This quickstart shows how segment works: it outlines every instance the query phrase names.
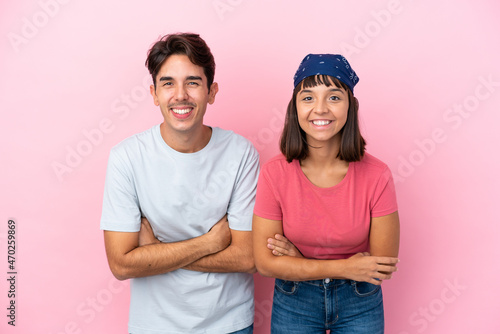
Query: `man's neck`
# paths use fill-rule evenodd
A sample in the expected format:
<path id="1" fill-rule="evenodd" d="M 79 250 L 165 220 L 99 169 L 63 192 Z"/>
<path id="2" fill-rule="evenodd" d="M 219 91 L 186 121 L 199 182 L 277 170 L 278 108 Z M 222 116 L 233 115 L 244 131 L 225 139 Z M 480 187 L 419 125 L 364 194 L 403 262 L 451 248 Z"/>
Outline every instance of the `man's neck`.
<path id="1" fill-rule="evenodd" d="M 177 151 L 183 153 L 193 153 L 199 151 L 205 147 L 209 142 L 211 138 L 212 134 L 212 128 L 205 125 L 202 125 L 200 129 L 197 129 L 193 131 L 185 132 L 179 132 L 170 130 L 166 126 L 164 122 L 160 126 L 160 132 L 163 139 L 168 146 Z"/>

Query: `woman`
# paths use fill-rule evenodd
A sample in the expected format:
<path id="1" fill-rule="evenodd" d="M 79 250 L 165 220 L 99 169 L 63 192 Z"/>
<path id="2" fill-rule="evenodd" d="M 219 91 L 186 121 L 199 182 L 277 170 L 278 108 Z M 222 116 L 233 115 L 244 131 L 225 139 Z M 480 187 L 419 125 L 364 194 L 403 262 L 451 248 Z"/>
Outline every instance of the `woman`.
<path id="1" fill-rule="evenodd" d="M 263 276 L 276 277 L 271 326 L 271 333 L 325 333 L 327 329 L 334 333 L 384 333 L 384 322 L 381 282 L 390 278 L 396 267 L 399 244 L 399 221 L 393 180 L 389 169 L 384 163 L 365 152 L 365 143 L 358 126 L 358 102 L 352 91 L 359 79 L 345 58 L 340 55 L 323 54 L 317 55 L 310 54 L 304 58 L 295 75 L 293 96 L 288 106 L 280 147 L 282 154 L 273 158 L 262 167 L 258 185 L 253 224 L 254 255 L 257 269 Z"/>

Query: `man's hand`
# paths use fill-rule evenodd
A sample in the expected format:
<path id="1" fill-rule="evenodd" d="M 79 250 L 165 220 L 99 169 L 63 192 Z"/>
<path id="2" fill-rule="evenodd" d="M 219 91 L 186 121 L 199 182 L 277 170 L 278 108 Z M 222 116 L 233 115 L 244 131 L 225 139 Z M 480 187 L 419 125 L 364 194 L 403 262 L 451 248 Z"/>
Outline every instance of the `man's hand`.
<path id="1" fill-rule="evenodd" d="M 231 241 L 231 232 L 227 218 L 227 214 L 221 219 L 207 232 L 207 236 L 210 237 L 210 244 L 214 246 L 213 252 L 215 253 L 225 249 L 230 245 Z"/>
<path id="2" fill-rule="evenodd" d="M 141 228 L 139 234 L 139 246 L 142 246 L 150 244 L 160 243 L 160 240 L 157 239 L 154 234 L 151 226 L 148 220 L 144 217 L 142 217 L 141 220 Z"/>
<path id="3" fill-rule="evenodd" d="M 213 254 L 224 249 L 231 243 L 231 231 L 230 231 L 227 219 L 227 214 L 222 219 L 217 222 L 207 233 L 207 237 L 210 237 L 210 243 L 213 244 Z M 139 246 L 142 246 L 152 244 L 161 243 L 161 241 L 155 237 L 155 236 L 150 223 L 145 217 L 141 217 L 141 228 L 139 234 Z"/>
<path id="4" fill-rule="evenodd" d="M 271 250 L 273 255 L 278 256 L 290 256 L 294 257 L 303 258 L 303 256 L 301 253 L 287 238 L 280 234 L 275 234 L 274 238 L 268 238 L 267 243 L 268 241 L 267 247 Z"/>
<path id="5" fill-rule="evenodd" d="M 233 230 L 229 228 L 229 224 L 225 215 L 221 220 L 219 220 L 204 236 L 207 247 L 211 247 L 212 254 L 206 256 L 183 268 L 184 269 L 203 272 L 211 272 L 228 273 L 232 272 L 255 273 L 255 265 L 253 260 L 252 237 L 252 231 L 247 231 Z"/>

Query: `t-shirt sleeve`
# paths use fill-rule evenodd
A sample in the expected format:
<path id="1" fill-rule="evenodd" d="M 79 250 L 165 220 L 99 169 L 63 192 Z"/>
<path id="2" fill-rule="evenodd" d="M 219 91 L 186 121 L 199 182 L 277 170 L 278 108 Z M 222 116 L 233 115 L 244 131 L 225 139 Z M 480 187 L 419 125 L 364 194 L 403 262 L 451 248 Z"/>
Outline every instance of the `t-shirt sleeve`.
<path id="1" fill-rule="evenodd" d="M 272 178 L 272 174 L 271 165 L 267 163 L 263 168 L 259 177 L 257 189 L 256 201 L 254 209 L 254 214 L 258 216 L 266 219 L 275 220 L 282 220 L 283 216 L 280 204 L 274 192 L 271 180 Z"/>
<path id="2" fill-rule="evenodd" d="M 386 166 L 380 177 L 376 186 L 372 200 L 371 213 L 371 217 L 379 217 L 387 215 L 397 211 L 398 210 L 396 194 L 395 187 L 391 171 Z"/>
<path id="3" fill-rule="evenodd" d="M 252 231 L 252 219 L 255 200 L 256 189 L 260 166 L 259 165 L 259 156 L 255 148 L 248 142 L 248 148 L 238 167 L 238 172 L 231 197 L 227 210 L 229 226 L 231 229 L 245 231 Z"/>
<path id="4" fill-rule="evenodd" d="M 140 228 L 141 213 L 135 189 L 132 178 L 131 167 L 127 164 L 128 160 L 119 150 L 112 149 L 109 157 L 104 192 L 102 213 L 100 227 L 103 230 L 126 232 L 138 232 Z"/>

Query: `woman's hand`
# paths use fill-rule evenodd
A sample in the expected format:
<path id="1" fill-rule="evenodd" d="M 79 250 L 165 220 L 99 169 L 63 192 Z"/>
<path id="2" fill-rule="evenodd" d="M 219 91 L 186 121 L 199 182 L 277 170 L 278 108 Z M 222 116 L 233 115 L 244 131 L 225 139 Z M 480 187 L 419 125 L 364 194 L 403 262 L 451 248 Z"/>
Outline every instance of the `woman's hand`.
<path id="1" fill-rule="evenodd" d="M 300 252 L 287 238 L 280 234 L 275 234 L 274 238 L 268 238 L 268 242 L 267 247 L 271 250 L 273 255 L 278 256 L 290 256 L 294 257 L 303 258 L 303 256 Z"/>
<path id="2" fill-rule="evenodd" d="M 346 277 L 353 280 L 366 282 L 378 285 L 382 284 L 382 281 L 391 278 L 393 272 L 397 271 L 396 265 L 399 261 L 399 259 L 391 257 L 382 257 L 372 256 L 368 253 L 359 253 L 352 256 L 346 260 L 347 265 L 346 270 Z"/>
<path id="3" fill-rule="evenodd" d="M 155 236 L 153 232 L 152 228 L 149 222 L 145 217 L 141 217 L 141 228 L 139 234 L 139 246 L 143 246 L 145 245 L 157 243 L 162 243 Z"/>

